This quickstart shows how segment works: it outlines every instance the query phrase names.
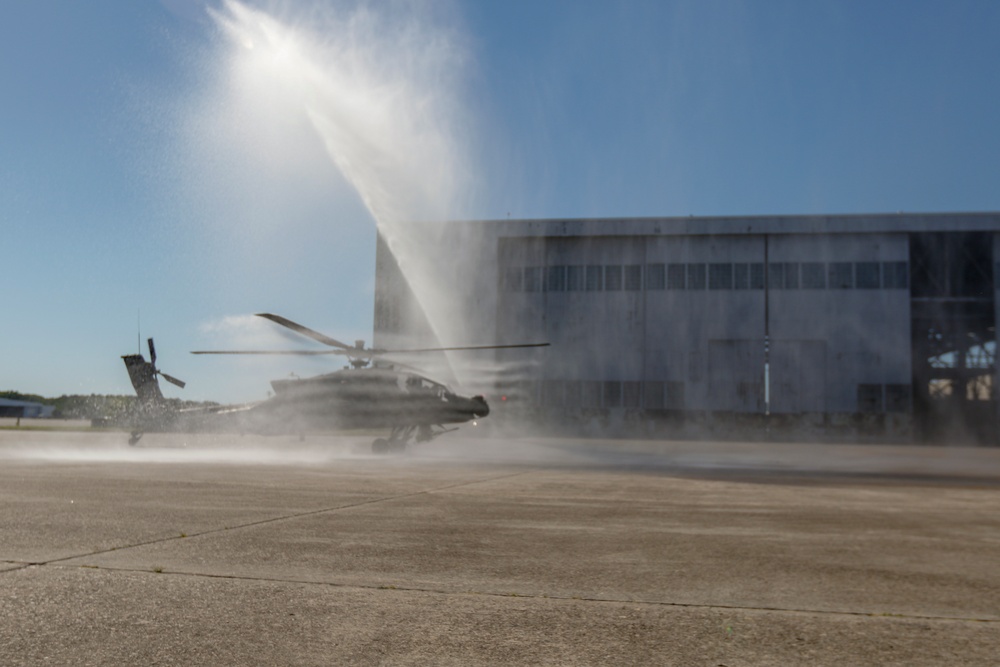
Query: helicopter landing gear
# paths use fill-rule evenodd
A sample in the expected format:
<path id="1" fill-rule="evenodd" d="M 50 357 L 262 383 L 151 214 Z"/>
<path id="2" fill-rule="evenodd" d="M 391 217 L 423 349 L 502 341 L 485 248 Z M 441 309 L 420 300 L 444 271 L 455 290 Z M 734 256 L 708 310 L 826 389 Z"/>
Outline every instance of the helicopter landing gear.
<path id="1" fill-rule="evenodd" d="M 416 426 L 399 426 L 393 427 L 389 439 L 381 438 L 376 439 L 372 444 L 372 452 L 377 455 L 392 454 L 398 455 L 405 453 L 407 444 L 412 437 L 417 428 Z"/>
<path id="2" fill-rule="evenodd" d="M 403 454 L 406 450 L 406 444 L 403 440 L 398 440 L 379 438 L 372 443 L 372 452 L 377 455 L 396 454 Z"/>
<path id="3" fill-rule="evenodd" d="M 404 454 L 408 443 L 412 438 L 416 443 L 428 442 L 441 435 L 459 429 L 455 428 L 447 429 L 440 425 L 436 427 L 428 425 L 394 426 L 388 439 L 378 438 L 372 444 L 372 452 L 377 455 L 392 454 Z"/>

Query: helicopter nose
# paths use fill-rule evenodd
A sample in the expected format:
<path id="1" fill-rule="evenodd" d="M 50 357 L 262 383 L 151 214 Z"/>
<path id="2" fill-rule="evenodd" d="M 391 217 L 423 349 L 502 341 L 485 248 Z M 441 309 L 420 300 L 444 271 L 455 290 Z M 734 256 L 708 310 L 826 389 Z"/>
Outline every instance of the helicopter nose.
<path id="1" fill-rule="evenodd" d="M 479 405 L 473 406 L 473 411 L 479 419 L 488 415 L 490 411 L 490 409 L 483 395 L 476 395 L 470 400 Z"/>

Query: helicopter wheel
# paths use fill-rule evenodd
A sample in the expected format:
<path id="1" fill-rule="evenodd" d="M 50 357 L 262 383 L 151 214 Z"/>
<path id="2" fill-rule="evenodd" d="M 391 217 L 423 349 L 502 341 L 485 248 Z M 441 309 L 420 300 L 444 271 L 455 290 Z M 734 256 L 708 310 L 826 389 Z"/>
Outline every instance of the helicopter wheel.
<path id="1" fill-rule="evenodd" d="M 372 452 L 377 455 L 383 455 L 388 453 L 390 448 L 390 442 L 383 438 L 377 438 L 372 444 Z"/>

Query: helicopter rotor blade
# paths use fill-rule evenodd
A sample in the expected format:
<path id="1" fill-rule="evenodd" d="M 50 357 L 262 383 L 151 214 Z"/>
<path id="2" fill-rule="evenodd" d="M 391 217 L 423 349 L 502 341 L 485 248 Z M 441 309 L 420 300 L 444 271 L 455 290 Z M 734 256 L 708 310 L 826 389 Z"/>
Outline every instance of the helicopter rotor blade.
<path id="1" fill-rule="evenodd" d="M 211 354 L 216 355 L 284 355 L 305 356 L 328 355 L 346 355 L 351 353 L 347 350 L 323 350 L 317 351 L 295 350 L 249 350 L 238 351 L 236 350 L 221 350 L 217 351 L 191 351 L 190 354 L 203 355 Z"/>
<path id="2" fill-rule="evenodd" d="M 159 376 L 171 383 L 181 388 L 185 388 L 186 384 L 185 382 L 178 379 L 165 373 L 158 371 Z"/>
<path id="3" fill-rule="evenodd" d="M 525 344 L 494 345 L 474 346 L 447 347 L 437 348 L 407 349 L 395 350 L 375 349 L 368 351 L 373 355 L 401 354 L 402 353 L 418 353 L 448 351 L 479 350 L 502 349 L 525 348 L 545 347 L 552 345 L 549 343 L 529 343 Z"/>
<path id="4" fill-rule="evenodd" d="M 532 343 L 530 344 L 521 344 L 486 346 L 473 346 L 413 349 L 372 349 L 360 350 L 354 348 L 327 350 L 208 350 L 193 351 L 189 353 L 199 355 L 289 355 L 308 356 L 325 355 L 340 355 L 361 358 L 397 354 L 438 352 L 444 351 L 483 350 L 498 349 L 550 347 L 551 343 Z"/>
<path id="5" fill-rule="evenodd" d="M 351 346 L 287 319 L 281 316 L 268 313 L 258 313 L 257 316 L 262 317 L 314 340 L 328 346 L 345 349 L 355 349 Z"/>
<path id="6" fill-rule="evenodd" d="M 155 369 L 156 356 L 156 352 L 154 342 L 152 337 L 148 339 L 148 346 L 150 354 L 150 363 Z"/>

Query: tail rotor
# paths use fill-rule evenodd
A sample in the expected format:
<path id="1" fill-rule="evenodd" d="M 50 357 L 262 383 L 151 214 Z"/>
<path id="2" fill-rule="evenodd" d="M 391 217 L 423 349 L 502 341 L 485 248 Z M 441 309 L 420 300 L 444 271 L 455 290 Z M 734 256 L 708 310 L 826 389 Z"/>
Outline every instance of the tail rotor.
<path id="1" fill-rule="evenodd" d="M 148 338 L 148 344 L 150 355 L 150 362 L 151 368 L 154 378 L 158 376 L 180 388 L 184 388 L 187 384 L 185 382 L 164 372 L 160 371 L 156 368 L 156 352 L 153 338 Z"/>

